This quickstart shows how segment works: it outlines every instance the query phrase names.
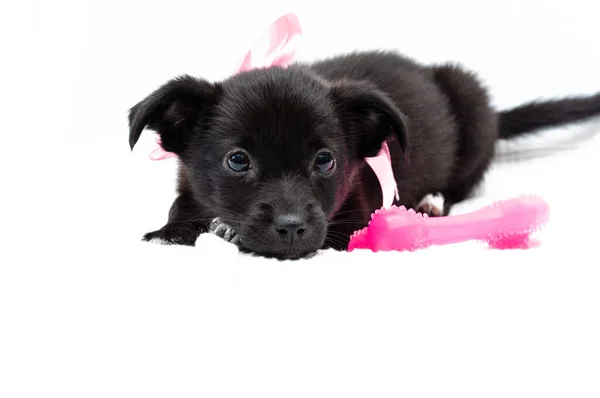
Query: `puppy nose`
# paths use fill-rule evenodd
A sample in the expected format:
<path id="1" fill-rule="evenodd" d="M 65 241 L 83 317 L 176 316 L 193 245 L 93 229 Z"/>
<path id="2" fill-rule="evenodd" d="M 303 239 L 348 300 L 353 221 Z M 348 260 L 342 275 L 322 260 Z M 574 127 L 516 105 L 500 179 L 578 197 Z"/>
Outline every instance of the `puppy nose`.
<path id="1" fill-rule="evenodd" d="M 307 226 L 303 218 L 297 215 L 293 214 L 287 214 L 276 217 L 274 221 L 274 228 L 277 233 L 282 240 L 289 243 L 301 237 L 306 231 Z"/>

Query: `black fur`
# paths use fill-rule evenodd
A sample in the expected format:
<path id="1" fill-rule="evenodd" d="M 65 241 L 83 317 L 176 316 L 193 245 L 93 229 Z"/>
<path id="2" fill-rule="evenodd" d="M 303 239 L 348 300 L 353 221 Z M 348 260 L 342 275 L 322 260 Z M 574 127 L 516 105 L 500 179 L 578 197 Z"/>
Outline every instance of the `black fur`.
<path id="1" fill-rule="evenodd" d="M 389 144 L 400 196 L 396 204 L 414 208 L 427 193 L 442 192 L 446 201 L 443 215 L 448 213 L 452 205 L 465 199 L 482 179 L 493 157 L 495 142 L 546 127 L 582 120 L 600 113 L 600 95 L 530 104 L 500 113 L 491 107 L 486 89 L 472 73 L 454 65 L 425 66 L 392 52 L 361 52 L 335 57 L 311 64 L 295 64 L 286 69 L 274 67 L 242 73 L 216 83 L 186 76 L 171 80 L 130 110 L 130 145 L 132 150 L 145 127 L 157 131 L 166 150 L 176 153 L 180 161 L 178 196 L 172 206 L 167 224 L 160 230 L 146 234 L 144 240 L 158 238 L 169 243 L 193 245 L 199 234 L 206 232 L 211 220 L 218 217 L 238 232 L 241 250 L 279 258 L 301 258 L 323 248 L 346 249 L 351 233 L 367 224 L 371 213 L 382 205 L 378 180 L 363 158 L 377 154 L 384 140 Z M 236 173 L 228 168 L 228 156 L 238 150 L 247 152 L 252 166 L 246 173 Z M 323 149 L 334 156 L 335 165 L 330 172 L 321 175 L 313 169 L 315 158 Z M 288 222 L 282 230 L 281 220 Z"/>

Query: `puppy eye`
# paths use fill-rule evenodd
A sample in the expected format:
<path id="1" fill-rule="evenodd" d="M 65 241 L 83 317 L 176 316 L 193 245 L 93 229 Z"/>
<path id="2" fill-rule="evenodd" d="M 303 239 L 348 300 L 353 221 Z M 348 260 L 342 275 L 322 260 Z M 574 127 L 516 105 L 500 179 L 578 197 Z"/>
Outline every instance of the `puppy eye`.
<path id="1" fill-rule="evenodd" d="M 241 152 L 236 152 L 229 156 L 227 163 L 230 169 L 236 172 L 240 173 L 248 171 L 250 168 L 250 162 L 248 157 L 245 153 Z"/>
<path id="2" fill-rule="evenodd" d="M 316 158 L 314 164 L 314 169 L 319 173 L 325 173 L 330 172 L 333 168 L 335 163 L 332 154 L 328 152 L 321 152 Z"/>

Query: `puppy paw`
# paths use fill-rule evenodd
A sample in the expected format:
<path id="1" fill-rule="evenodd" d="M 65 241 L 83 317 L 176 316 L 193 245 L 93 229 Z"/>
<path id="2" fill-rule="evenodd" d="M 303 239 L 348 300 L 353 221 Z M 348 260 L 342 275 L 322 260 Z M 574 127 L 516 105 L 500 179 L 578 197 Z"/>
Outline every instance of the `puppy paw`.
<path id="1" fill-rule="evenodd" d="M 199 234 L 198 230 L 193 227 L 185 225 L 172 225 L 168 224 L 159 230 L 147 233 L 143 236 L 142 240 L 147 242 L 166 245 L 177 245 L 194 246 Z"/>
<path id="2" fill-rule="evenodd" d="M 428 216 L 435 217 L 443 216 L 444 212 L 445 198 L 441 193 L 437 192 L 428 194 L 420 201 L 415 210 L 418 212 L 427 214 Z"/>
<path id="3" fill-rule="evenodd" d="M 213 220 L 209 226 L 208 232 L 216 235 L 233 244 L 237 245 L 240 241 L 239 236 L 233 227 L 225 223 L 218 217 Z"/>

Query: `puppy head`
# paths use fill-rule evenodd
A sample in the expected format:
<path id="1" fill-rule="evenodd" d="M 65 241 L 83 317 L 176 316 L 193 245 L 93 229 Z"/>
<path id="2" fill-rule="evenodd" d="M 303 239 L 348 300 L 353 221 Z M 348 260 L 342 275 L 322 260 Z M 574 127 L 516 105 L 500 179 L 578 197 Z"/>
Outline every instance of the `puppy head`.
<path id="1" fill-rule="evenodd" d="M 195 197 L 238 232 L 242 249 L 264 255 L 282 258 L 299 258 L 314 252 L 322 247 L 327 234 L 328 223 L 352 190 L 354 177 L 366 157 L 375 156 L 385 139 L 395 136 L 405 152 L 408 144 L 403 116 L 388 98 L 371 85 L 360 82 L 327 82 L 302 67 L 261 69 L 239 74 L 217 84 L 186 76 L 170 81 L 132 108 L 130 112 L 130 145 L 132 149 L 145 127 L 154 130 L 160 135 L 163 148 L 178 155 Z"/>

